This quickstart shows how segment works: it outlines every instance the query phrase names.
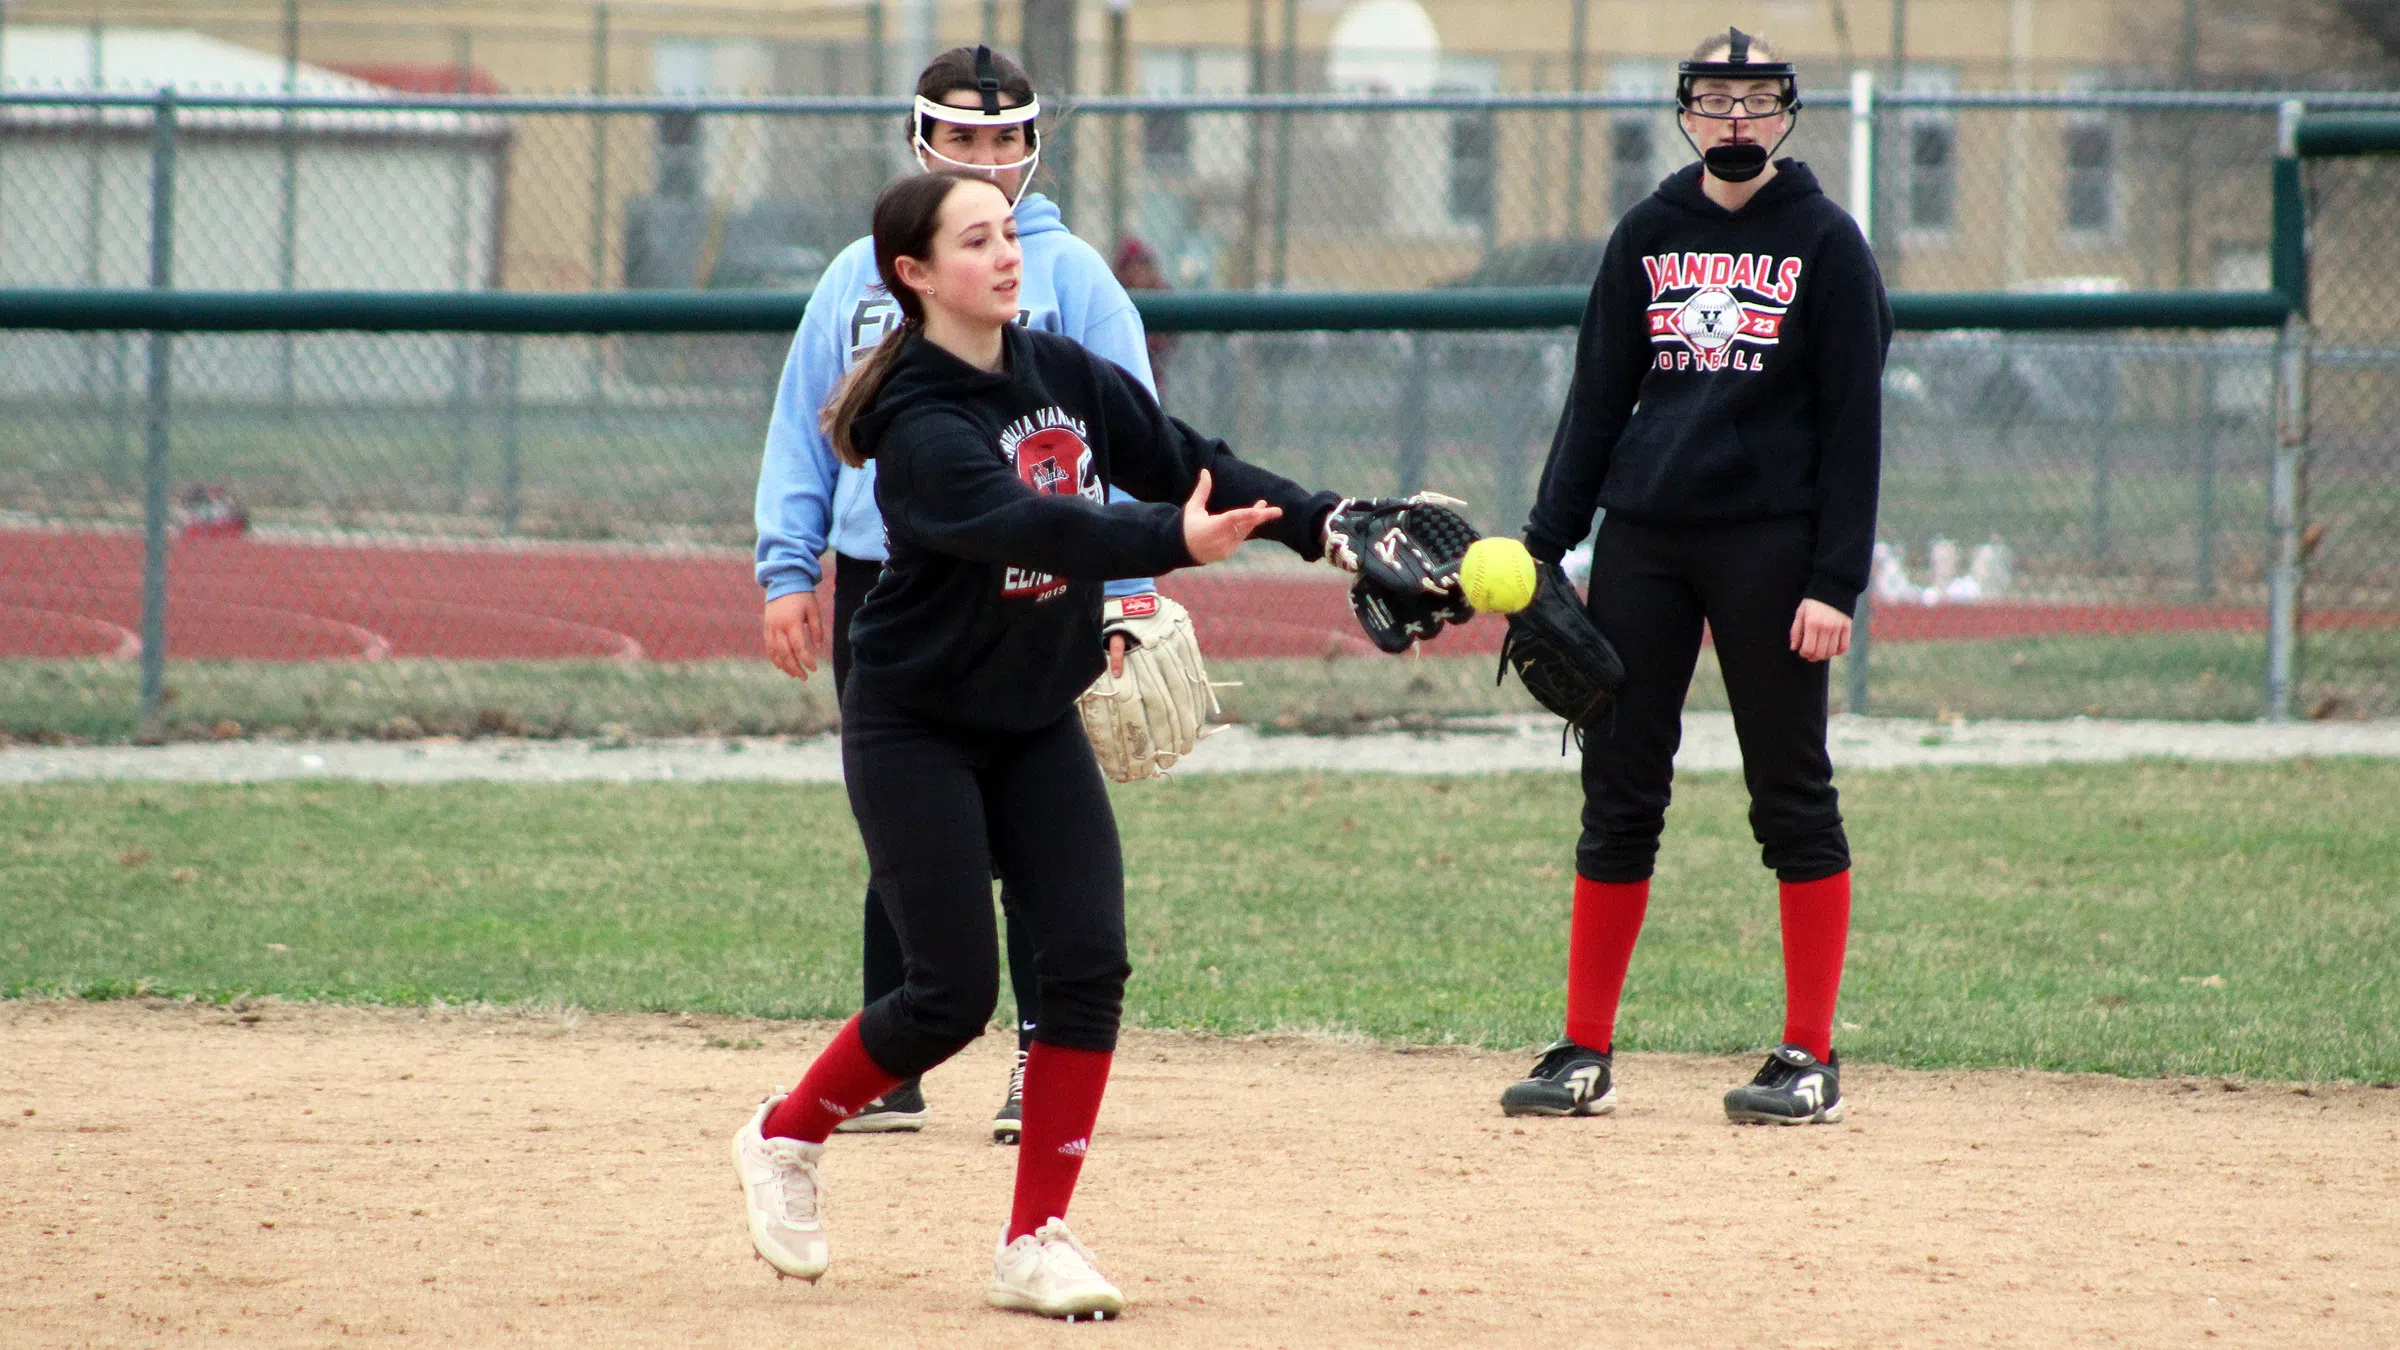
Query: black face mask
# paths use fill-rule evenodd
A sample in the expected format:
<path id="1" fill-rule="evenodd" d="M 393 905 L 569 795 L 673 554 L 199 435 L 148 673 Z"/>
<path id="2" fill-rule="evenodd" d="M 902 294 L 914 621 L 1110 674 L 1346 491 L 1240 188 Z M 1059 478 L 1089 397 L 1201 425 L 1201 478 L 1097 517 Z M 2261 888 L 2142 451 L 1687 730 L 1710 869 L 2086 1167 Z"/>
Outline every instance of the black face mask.
<path id="1" fill-rule="evenodd" d="M 1726 182 L 1745 182 L 1758 176 L 1768 164 L 1769 152 L 1765 146 L 1753 142 L 1721 144 L 1710 148 L 1702 156 L 1709 173 Z"/>

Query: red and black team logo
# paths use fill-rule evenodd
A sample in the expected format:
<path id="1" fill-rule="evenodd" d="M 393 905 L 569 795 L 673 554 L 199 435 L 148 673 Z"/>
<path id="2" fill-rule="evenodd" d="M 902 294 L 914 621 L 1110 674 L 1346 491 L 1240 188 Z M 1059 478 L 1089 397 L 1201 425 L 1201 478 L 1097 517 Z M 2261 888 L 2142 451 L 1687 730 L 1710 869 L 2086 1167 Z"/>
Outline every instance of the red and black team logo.
<path id="1" fill-rule="evenodd" d="M 1761 370 L 1768 351 L 1778 344 L 1786 315 L 1798 292 L 1803 263 L 1799 258 L 1776 259 L 1766 254 L 1670 253 L 1642 258 L 1652 292 L 1647 328 L 1657 350 L 1653 364 L 1660 370 Z"/>
<path id="2" fill-rule="evenodd" d="M 1105 500 L 1083 422 L 1051 406 L 1011 422 L 1001 433 L 999 446 L 1020 477 L 1033 491 L 1055 495 L 1079 495 L 1096 502 Z M 1011 566 L 1003 571 L 1002 596 L 1009 599 L 1047 600 L 1065 591 L 1067 582 L 1053 574 Z"/>

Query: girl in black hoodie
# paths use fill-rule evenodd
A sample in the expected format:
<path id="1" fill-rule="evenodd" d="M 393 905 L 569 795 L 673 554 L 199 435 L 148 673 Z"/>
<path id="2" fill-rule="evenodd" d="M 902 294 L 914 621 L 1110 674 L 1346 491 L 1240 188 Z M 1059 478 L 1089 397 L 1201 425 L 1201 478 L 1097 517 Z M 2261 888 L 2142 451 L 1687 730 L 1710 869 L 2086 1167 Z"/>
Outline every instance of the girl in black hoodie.
<path id="1" fill-rule="evenodd" d="M 997 1000 L 998 962 L 989 884 L 997 865 L 1035 930 L 1042 1019 L 1026 1065 L 1023 1127 L 1012 1216 L 996 1256 L 991 1303 L 1056 1316 L 1115 1314 L 1123 1302 L 1063 1221 L 1106 1083 L 1126 978 L 1122 861 L 1108 799 L 1075 704 L 1103 667 L 1102 583 L 1222 560 L 1254 532 L 1316 559 L 1336 496 L 1308 493 L 1167 416 L 1133 378 L 1069 340 L 1015 325 L 1019 255 L 1007 196 L 982 178 L 940 172 L 898 181 L 877 199 L 873 228 L 878 269 L 906 320 L 838 389 L 824 416 L 835 451 L 853 465 L 873 458 L 890 559 L 855 616 L 842 726 L 844 776 L 871 866 L 906 953 L 906 984 L 846 1023 L 789 1095 L 769 1098 L 733 1141 L 756 1251 L 783 1273 L 814 1280 L 827 1266 L 817 1163 L 832 1127 L 893 1086 L 946 1060 L 984 1030 Z M 1142 501 L 1107 505 L 1110 483 Z"/>
<path id="2" fill-rule="evenodd" d="M 1534 557 L 1552 565 L 1606 512 L 1594 542 L 1589 611 L 1624 659 L 1628 677 L 1610 724 L 1586 743 L 1564 1036 L 1501 1101 L 1507 1115 L 1591 1115 L 1612 1109 L 1611 1051 L 1618 1000 L 1646 905 L 1690 680 L 1706 623 L 1730 698 L 1762 861 L 1779 877 L 1787 993 L 1785 1032 L 1756 1079 L 1725 1097 L 1731 1119 L 1792 1124 L 1838 1120 L 1844 1111 L 1830 1037 L 1850 917 L 1849 859 L 1826 747 L 1828 659 L 1847 650 L 1852 610 L 1867 580 L 1879 475 L 1881 375 L 1893 324 L 1876 265 L 1857 226 L 1798 160 L 1769 161 L 1799 107 L 1793 68 L 1735 29 L 1704 42 L 1679 72 L 1681 124 L 1703 156 L 1626 213 L 1610 238 L 1579 336 L 1574 380 L 1524 538 Z"/>

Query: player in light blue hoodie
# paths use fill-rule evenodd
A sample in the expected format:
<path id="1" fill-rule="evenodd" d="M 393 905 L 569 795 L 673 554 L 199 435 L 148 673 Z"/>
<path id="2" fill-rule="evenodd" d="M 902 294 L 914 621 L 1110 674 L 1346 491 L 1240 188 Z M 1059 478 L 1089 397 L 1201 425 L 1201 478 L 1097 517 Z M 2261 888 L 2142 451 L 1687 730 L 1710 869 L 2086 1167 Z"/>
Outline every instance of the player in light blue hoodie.
<path id="1" fill-rule="evenodd" d="M 871 238 L 861 237 L 835 257 L 810 298 L 781 377 L 767 433 L 756 500 L 756 575 L 765 592 L 764 635 L 769 658 L 785 673 L 804 680 L 830 654 L 838 693 L 849 672 L 848 622 L 888 556 L 884 527 L 875 502 L 873 461 L 856 470 L 839 464 L 817 415 L 854 359 L 874 349 L 901 313 L 878 279 Z M 980 46 L 941 53 L 920 76 L 908 137 L 921 166 L 985 173 L 1013 198 L 1022 256 L 1020 323 L 1068 337 L 1130 372 L 1155 393 L 1143 324 L 1129 297 L 1098 253 L 1066 229 L 1054 202 L 1026 190 L 1038 165 L 1037 101 L 1031 83 L 1014 61 Z M 1004 886 L 1009 965 L 1020 1025 L 1017 1067 L 992 1130 L 997 1141 L 1014 1144 L 1018 1134 L 1024 1059 L 1038 1006 L 1032 941 Z M 904 983 L 904 959 L 890 919 L 871 883 L 865 901 L 864 994 L 868 1004 Z M 920 1129 L 926 1116 L 920 1085 L 913 1080 L 898 1086 L 840 1128 L 879 1131 Z M 829 635 L 815 596 L 827 547 L 834 553 L 834 606 Z M 1110 597 L 1151 592 L 1150 580 L 1109 582 Z M 1112 663 L 1122 655 L 1122 637 L 1112 639 Z"/>

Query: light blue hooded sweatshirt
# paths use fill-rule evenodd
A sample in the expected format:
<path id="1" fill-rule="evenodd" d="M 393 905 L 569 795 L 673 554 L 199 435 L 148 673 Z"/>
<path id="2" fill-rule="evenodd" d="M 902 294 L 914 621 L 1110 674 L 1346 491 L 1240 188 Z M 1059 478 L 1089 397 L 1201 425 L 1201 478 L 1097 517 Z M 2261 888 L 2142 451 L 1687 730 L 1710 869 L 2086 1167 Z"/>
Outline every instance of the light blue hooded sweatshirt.
<path id="1" fill-rule="evenodd" d="M 756 499 L 756 576 L 768 600 L 817 587 L 825 548 L 853 558 L 880 561 L 888 556 L 885 532 L 874 498 L 874 462 L 855 469 L 842 465 L 819 425 L 818 412 L 853 361 L 871 351 L 902 316 L 878 277 L 871 238 L 860 238 L 836 255 L 808 302 L 780 381 L 768 429 Z M 1096 251 L 1065 228 L 1055 203 L 1033 192 L 1014 208 L 1023 261 L 1020 285 L 1021 322 L 1030 328 L 1063 335 L 1129 371 L 1155 395 L 1144 327 L 1129 297 Z M 1110 597 L 1149 592 L 1155 585 L 1147 579 L 1107 583 Z"/>

